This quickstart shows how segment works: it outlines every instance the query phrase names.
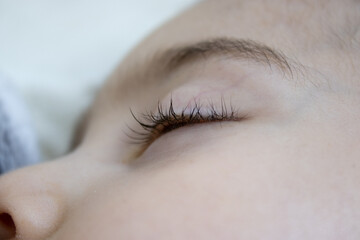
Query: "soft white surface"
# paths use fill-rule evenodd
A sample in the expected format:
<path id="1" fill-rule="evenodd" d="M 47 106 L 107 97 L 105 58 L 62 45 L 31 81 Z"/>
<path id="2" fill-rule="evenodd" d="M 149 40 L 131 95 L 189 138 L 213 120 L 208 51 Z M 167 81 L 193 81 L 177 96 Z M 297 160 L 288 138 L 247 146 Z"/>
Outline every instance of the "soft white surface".
<path id="1" fill-rule="evenodd" d="M 23 95 L 29 107 L 42 150 L 44 159 L 51 159 L 62 155 L 66 151 L 75 122 L 94 96 L 94 92 L 125 54 L 148 33 L 168 19 L 197 0 L 71 0 L 0 0 L 0 71 L 11 77 Z"/>

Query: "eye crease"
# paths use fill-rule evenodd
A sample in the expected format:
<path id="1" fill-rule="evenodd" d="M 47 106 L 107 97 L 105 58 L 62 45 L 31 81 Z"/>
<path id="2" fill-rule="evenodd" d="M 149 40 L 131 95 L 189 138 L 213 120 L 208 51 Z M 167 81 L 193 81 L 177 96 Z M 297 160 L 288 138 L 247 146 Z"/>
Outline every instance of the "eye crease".
<path id="1" fill-rule="evenodd" d="M 178 113 L 174 110 L 172 98 L 168 107 L 164 108 L 162 104 L 158 102 L 157 111 L 141 114 L 141 117 L 136 116 L 130 108 L 130 111 L 132 116 L 141 127 L 143 131 L 138 131 L 129 127 L 132 134 L 127 134 L 132 141 L 132 143 L 148 146 L 158 138 L 167 133 L 179 128 L 191 125 L 214 122 L 233 121 L 238 121 L 245 120 L 248 116 L 239 114 L 230 103 L 229 108 L 223 99 L 221 99 L 221 106 L 218 110 L 213 103 L 209 103 L 204 112 L 204 107 L 197 102 L 191 107 L 186 106 Z"/>

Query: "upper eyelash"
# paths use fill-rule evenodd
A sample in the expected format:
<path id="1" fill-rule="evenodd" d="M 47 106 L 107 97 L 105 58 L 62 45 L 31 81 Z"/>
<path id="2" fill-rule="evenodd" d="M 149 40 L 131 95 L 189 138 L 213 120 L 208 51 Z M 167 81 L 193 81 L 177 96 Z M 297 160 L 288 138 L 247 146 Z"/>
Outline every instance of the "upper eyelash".
<path id="1" fill-rule="evenodd" d="M 233 107 L 230 103 L 229 109 L 222 98 L 221 101 L 221 109 L 217 110 L 214 105 L 210 102 L 207 113 L 203 113 L 202 106 L 195 101 L 194 106 L 190 108 L 185 106 L 180 113 L 175 113 L 173 105 L 173 100 L 170 98 L 170 103 L 168 108 L 164 110 L 163 106 L 158 101 L 157 112 L 149 112 L 141 114 L 141 119 L 135 115 L 130 107 L 130 112 L 132 116 L 144 131 L 142 132 L 137 131 L 129 127 L 132 133 L 133 134 L 127 134 L 133 143 L 140 144 L 149 145 L 156 139 L 162 135 L 173 130 L 187 125 L 201 123 L 227 121 L 237 121 L 245 119 L 247 116 L 239 116 L 238 112 Z"/>

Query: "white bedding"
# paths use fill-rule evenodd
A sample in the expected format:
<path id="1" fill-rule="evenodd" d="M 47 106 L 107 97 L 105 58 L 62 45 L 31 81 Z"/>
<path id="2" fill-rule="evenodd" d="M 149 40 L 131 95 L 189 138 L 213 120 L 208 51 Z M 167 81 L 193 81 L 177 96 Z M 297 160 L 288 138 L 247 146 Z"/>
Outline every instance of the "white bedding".
<path id="1" fill-rule="evenodd" d="M 9 76 L 15 83 L 26 100 L 37 133 L 44 159 L 51 159 L 63 155 L 68 147 L 69 141 L 75 122 L 94 96 L 94 92 L 125 54 L 148 33 L 167 19 L 196 1 L 196 0 L 99 0 L 0 0 L 0 71 Z"/>

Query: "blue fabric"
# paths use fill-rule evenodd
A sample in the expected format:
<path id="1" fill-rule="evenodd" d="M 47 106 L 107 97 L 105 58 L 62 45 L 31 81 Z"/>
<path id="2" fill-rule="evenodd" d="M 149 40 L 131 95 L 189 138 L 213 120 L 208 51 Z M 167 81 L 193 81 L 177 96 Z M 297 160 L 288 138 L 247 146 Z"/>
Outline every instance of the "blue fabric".
<path id="1" fill-rule="evenodd" d="M 0 74 L 0 174 L 2 174 L 21 167 L 39 162 L 39 153 L 36 139 L 33 128 L 30 124 L 29 117 L 23 102 L 21 100 L 10 81 Z"/>

